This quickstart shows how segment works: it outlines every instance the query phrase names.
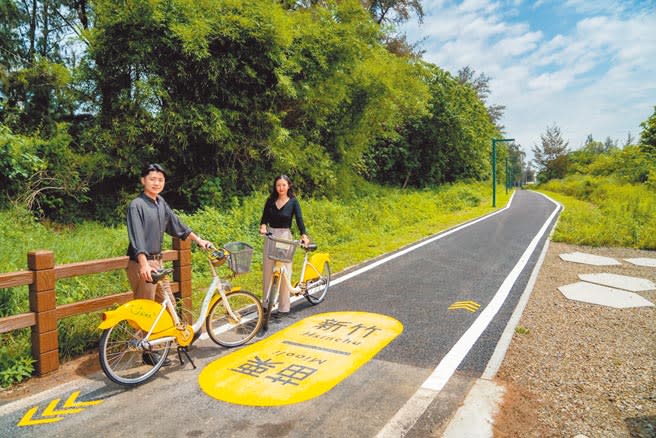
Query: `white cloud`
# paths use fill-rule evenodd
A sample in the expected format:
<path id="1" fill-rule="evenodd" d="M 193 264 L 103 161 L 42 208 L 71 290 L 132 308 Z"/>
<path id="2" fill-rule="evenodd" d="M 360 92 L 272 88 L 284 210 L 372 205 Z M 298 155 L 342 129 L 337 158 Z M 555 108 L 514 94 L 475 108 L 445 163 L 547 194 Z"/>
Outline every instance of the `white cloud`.
<path id="1" fill-rule="evenodd" d="M 501 40 L 492 46 L 493 52 L 499 56 L 518 56 L 531 51 L 535 49 L 542 38 L 542 32 L 539 31 L 535 32 L 527 32 L 521 35 L 515 37 L 505 38 Z"/>
<path id="2" fill-rule="evenodd" d="M 541 29 L 531 28 L 529 23 L 516 15 L 516 11 L 508 12 L 496 1 L 470 0 L 458 6 L 444 1 L 429 1 L 424 4 L 426 14 L 424 26 L 409 25 L 406 30 L 411 39 L 421 35 L 427 35 L 425 59 L 453 73 L 468 65 L 478 73 L 484 73 L 491 77 L 491 94 L 487 103 L 506 105 L 506 112 L 501 122 L 506 128 L 507 134 L 517 139 L 531 158 L 530 148 L 538 143 L 547 126 L 556 123 L 572 148 L 580 147 L 589 133 L 601 140 L 610 137 L 623 142 L 629 131 L 636 139 L 640 131 L 639 124 L 652 114 L 656 99 L 656 13 L 638 10 L 632 12 L 623 3 L 609 0 L 598 2 L 568 0 L 557 6 L 564 12 L 568 9 L 585 14 L 571 29 L 561 30 L 560 34 L 547 38 Z"/>

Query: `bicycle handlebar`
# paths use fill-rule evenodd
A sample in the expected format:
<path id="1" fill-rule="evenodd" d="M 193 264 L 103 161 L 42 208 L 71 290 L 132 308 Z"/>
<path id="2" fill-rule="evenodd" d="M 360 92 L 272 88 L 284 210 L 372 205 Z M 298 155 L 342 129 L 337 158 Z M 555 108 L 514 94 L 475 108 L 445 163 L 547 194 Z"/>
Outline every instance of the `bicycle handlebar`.
<path id="1" fill-rule="evenodd" d="M 262 235 L 262 236 L 278 242 L 291 244 L 299 246 L 299 245 L 302 246 L 302 241 L 300 240 L 290 240 L 278 237 L 273 236 L 272 232 L 268 232 Z"/>
<path id="2" fill-rule="evenodd" d="M 296 246 L 300 246 L 302 248 L 306 251 L 313 251 L 317 249 L 317 245 L 310 243 L 304 246 L 302 240 L 290 240 L 278 237 L 274 237 L 270 231 L 266 233 L 261 235 L 266 238 L 279 242 L 283 243 L 292 244 Z"/>

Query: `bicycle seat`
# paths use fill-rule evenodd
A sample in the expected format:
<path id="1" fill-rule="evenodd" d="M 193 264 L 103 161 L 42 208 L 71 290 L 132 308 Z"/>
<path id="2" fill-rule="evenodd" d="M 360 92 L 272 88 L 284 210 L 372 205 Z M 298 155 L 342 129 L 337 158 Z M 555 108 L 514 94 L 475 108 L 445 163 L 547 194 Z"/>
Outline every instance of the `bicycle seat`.
<path id="1" fill-rule="evenodd" d="M 316 250 L 318 248 L 317 244 L 316 244 L 311 243 L 306 246 L 302 246 L 307 252 L 311 252 Z"/>
<path id="2" fill-rule="evenodd" d="M 151 271 L 151 274 L 152 282 L 149 283 L 155 284 L 159 282 L 163 277 L 173 272 L 173 269 L 169 268 L 165 268 L 167 269 L 163 269 Z"/>

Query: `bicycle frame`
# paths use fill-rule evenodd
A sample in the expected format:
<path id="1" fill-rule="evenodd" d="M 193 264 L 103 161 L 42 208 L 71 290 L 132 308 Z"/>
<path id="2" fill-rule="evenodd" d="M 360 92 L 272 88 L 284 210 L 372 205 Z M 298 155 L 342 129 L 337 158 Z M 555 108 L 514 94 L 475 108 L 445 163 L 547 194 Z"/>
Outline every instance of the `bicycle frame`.
<path id="1" fill-rule="evenodd" d="M 161 303 L 146 299 L 138 299 L 132 300 L 120 306 L 116 309 L 104 312 L 102 321 L 98 328 L 103 330 L 114 326 L 125 319 L 137 328 L 147 332 L 146 336 L 142 339 L 140 347 L 147 349 L 153 346 L 175 341 L 182 347 L 187 346 L 194 340 L 194 334 L 199 332 L 210 308 L 218 300 L 222 298 L 231 317 L 237 319 L 226 298 L 225 291 L 233 291 L 240 290 L 240 287 L 232 288 L 229 283 L 221 280 L 214 265 L 210 262 L 212 273 L 212 281 L 205 294 L 198 318 L 191 326 L 182 321 L 171 300 L 169 294 L 165 294 L 165 300 Z"/>
<path id="2" fill-rule="evenodd" d="M 291 283 L 290 274 L 288 273 L 283 261 L 275 260 L 272 270 L 272 276 L 269 284 L 267 288 L 268 293 L 264 298 L 264 306 L 269 308 L 270 302 L 276 298 L 280 292 L 281 284 L 280 277 L 284 278 L 285 284 L 291 295 L 299 295 L 304 293 L 308 288 L 308 283 L 318 278 L 323 274 L 323 270 L 325 263 L 330 261 L 330 257 L 328 253 L 315 253 L 311 255 L 309 251 L 305 251 L 304 258 L 298 284 L 295 288 Z M 266 238 L 283 242 L 299 246 L 300 242 L 277 238 L 273 238 L 267 235 Z M 273 282 L 278 279 L 276 291 L 272 291 Z M 318 270 L 317 266 L 321 267 Z"/>

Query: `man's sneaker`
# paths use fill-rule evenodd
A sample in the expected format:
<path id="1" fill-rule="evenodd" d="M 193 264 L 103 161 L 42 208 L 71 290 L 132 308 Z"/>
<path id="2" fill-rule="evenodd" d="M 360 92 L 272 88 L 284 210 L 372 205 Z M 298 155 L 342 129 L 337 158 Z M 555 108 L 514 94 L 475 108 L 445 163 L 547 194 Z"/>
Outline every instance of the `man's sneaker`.
<path id="1" fill-rule="evenodd" d="M 144 363 L 144 364 L 148 365 L 153 366 L 159 362 L 161 356 L 159 353 L 147 351 L 142 353 L 142 359 Z M 171 363 L 170 359 L 166 358 L 162 366 L 167 366 L 171 365 Z"/>

